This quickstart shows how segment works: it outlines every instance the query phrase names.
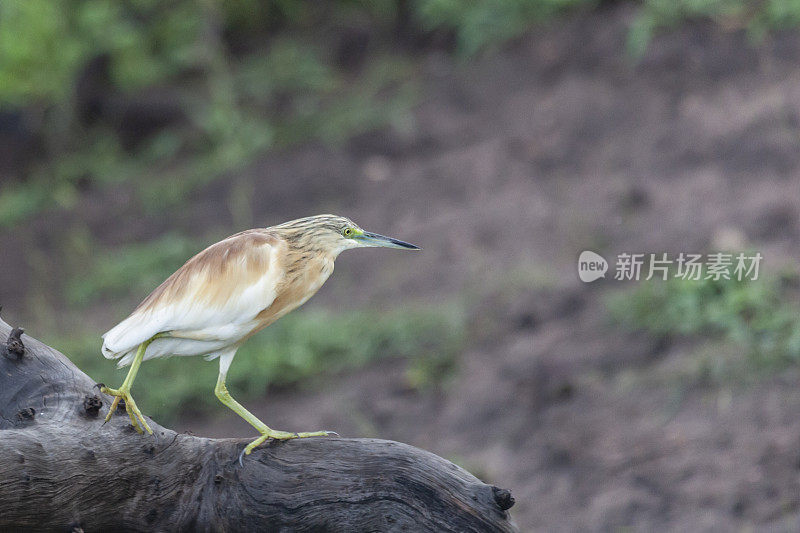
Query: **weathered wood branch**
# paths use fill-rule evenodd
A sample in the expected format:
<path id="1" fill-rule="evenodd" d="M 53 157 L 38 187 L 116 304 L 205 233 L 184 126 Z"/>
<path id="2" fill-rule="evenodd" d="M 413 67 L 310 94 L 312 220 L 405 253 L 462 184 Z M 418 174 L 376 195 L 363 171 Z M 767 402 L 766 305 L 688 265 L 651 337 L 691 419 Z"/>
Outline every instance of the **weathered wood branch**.
<path id="1" fill-rule="evenodd" d="M 514 503 L 508 492 L 485 484 L 461 468 L 431 453 L 400 443 L 374 439 L 323 438 L 273 442 L 255 450 L 240 467 L 238 457 L 248 439 L 208 439 L 177 433 L 150 421 L 155 435 L 141 435 L 134 432 L 124 411 L 102 424 L 111 398 L 99 394 L 94 382 L 60 353 L 0 321 L 0 530 L 50 531 L 403 531 L 504 532 L 516 530 L 506 511 Z"/>

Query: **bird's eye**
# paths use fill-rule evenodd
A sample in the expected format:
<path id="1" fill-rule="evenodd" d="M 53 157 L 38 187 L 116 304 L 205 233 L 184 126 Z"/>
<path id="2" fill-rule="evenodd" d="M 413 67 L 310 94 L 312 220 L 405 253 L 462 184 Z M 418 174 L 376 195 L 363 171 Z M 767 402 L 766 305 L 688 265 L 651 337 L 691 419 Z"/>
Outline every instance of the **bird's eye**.
<path id="1" fill-rule="evenodd" d="M 352 228 L 346 228 L 345 230 L 344 228 L 343 235 L 346 237 L 350 237 L 353 235 L 353 231 Z"/>

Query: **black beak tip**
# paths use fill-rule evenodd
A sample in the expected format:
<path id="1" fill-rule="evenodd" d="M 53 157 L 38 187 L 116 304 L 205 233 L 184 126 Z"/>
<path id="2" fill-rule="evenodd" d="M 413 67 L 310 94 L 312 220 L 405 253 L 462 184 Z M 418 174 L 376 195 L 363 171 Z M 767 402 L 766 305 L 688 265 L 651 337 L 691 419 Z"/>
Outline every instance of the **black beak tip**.
<path id="1" fill-rule="evenodd" d="M 407 249 L 412 250 L 421 250 L 421 247 L 419 247 L 413 244 L 398 240 L 393 240 L 395 245 L 396 244 L 397 244 Z"/>
<path id="2" fill-rule="evenodd" d="M 364 235 L 368 238 L 390 243 L 395 246 L 393 247 L 403 248 L 411 250 L 421 250 L 422 248 L 410 243 L 397 239 L 369 232 L 365 232 Z"/>

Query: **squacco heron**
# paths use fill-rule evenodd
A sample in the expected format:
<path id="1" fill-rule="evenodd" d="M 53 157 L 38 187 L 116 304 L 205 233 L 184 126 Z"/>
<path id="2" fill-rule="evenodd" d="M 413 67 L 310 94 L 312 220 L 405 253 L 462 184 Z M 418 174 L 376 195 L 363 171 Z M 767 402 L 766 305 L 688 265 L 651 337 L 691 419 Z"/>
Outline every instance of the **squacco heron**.
<path id="1" fill-rule="evenodd" d="M 115 397 L 105 420 L 109 419 L 123 399 L 132 424 L 138 432 L 153 432 L 131 396 L 131 389 L 141 363 L 146 360 L 163 357 L 204 355 L 207 360 L 219 358 L 220 364 L 215 393 L 218 399 L 256 428 L 261 435 L 246 446 L 243 453 L 248 454 L 267 439 L 288 439 L 329 435 L 327 431 L 295 433 L 271 429 L 234 399 L 225 387 L 226 376 L 238 348 L 251 336 L 301 305 L 316 293 L 333 271 L 335 258 L 346 249 L 361 247 L 384 247 L 416 250 L 420 248 L 406 242 L 365 231 L 347 218 L 333 215 L 319 215 L 291 221 L 273 227 L 243 231 L 210 246 L 193 257 L 144 299 L 131 315 L 103 335 L 102 353 L 108 359 L 119 359 L 118 367 L 130 366 L 130 371 L 118 390 L 102 386 L 101 391 Z"/>

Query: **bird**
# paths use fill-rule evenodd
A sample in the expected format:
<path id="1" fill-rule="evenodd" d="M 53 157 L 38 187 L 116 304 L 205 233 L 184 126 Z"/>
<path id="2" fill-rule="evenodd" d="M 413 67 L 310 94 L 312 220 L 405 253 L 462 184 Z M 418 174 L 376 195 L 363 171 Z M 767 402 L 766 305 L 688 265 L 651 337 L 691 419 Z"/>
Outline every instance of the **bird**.
<path id="1" fill-rule="evenodd" d="M 272 227 L 251 229 L 237 233 L 209 246 L 191 258 L 146 297 L 130 315 L 103 335 L 102 354 L 108 359 L 116 359 L 120 368 L 130 365 L 130 369 L 120 388 L 114 389 L 101 385 L 100 390 L 114 398 L 104 422 L 109 420 L 122 400 L 136 432 L 152 434 L 152 430 L 131 395 L 131 389 L 142 361 L 173 356 L 204 356 L 206 360 L 219 359 L 219 375 L 214 391 L 217 398 L 255 428 L 261 435 L 246 446 L 240 456 L 249 454 L 268 439 L 281 440 L 336 435 L 329 431 L 298 433 L 274 430 L 260 420 L 232 397 L 226 386 L 226 376 L 239 347 L 253 335 L 303 304 L 317 292 L 334 270 L 334 261 L 343 250 L 361 247 L 379 247 L 419 250 L 419 246 L 364 230 L 347 217 L 325 214 L 292 220 Z"/>

